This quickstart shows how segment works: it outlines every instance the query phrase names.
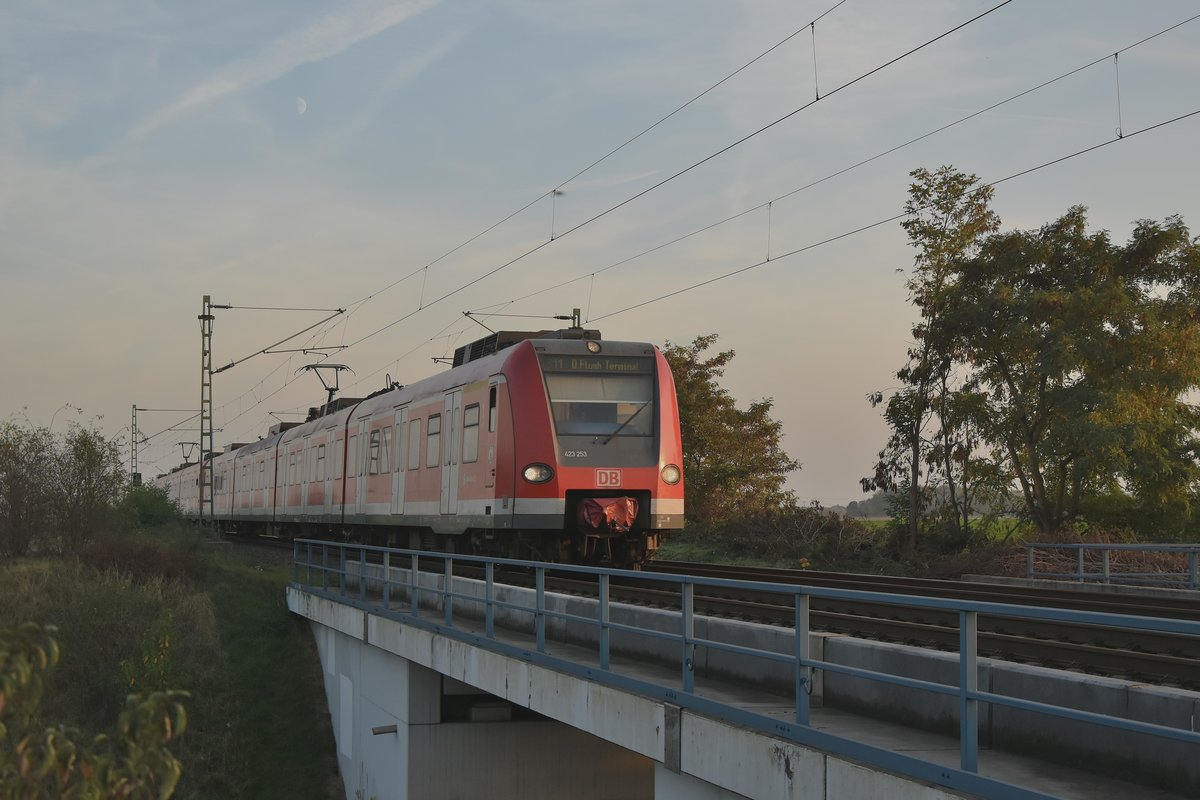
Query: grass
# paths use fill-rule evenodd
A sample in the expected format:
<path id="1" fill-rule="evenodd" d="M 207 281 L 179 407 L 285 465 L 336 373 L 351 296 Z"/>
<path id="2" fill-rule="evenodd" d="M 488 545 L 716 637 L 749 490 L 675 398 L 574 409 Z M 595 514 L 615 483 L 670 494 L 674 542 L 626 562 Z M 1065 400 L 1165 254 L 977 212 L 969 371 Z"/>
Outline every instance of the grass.
<path id="1" fill-rule="evenodd" d="M 56 625 L 63 659 L 48 681 L 39 724 L 76 726 L 88 737 L 111 730 L 127 693 L 171 689 L 189 690 L 187 731 L 173 749 L 184 767 L 176 798 L 330 798 L 342 795 L 320 670 L 309 628 L 285 609 L 283 591 L 288 576 L 282 567 L 257 569 L 185 532 L 167 529 L 154 536 L 130 535 L 96 541 L 75 559 L 29 559 L 0 565 L 0 625 L 28 621 Z"/>

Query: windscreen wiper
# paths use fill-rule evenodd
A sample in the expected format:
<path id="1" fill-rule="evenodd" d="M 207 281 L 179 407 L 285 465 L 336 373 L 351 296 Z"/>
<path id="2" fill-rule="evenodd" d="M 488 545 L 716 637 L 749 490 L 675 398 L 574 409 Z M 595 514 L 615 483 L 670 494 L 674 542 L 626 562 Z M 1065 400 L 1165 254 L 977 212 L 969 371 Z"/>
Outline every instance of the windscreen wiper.
<path id="1" fill-rule="evenodd" d="M 629 417 L 599 444 L 605 445 L 621 431 L 648 405 L 653 401 L 648 399 L 640 405 Z M 599 438 L 598 435 L 591 443 L 596 444 Z"/>

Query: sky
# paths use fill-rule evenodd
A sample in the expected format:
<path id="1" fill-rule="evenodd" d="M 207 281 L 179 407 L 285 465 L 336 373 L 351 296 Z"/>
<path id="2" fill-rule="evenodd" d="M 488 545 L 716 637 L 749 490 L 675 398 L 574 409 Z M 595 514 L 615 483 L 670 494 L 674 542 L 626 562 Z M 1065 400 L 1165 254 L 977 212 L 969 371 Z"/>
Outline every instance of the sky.
<path id="1" fill-rule="evenodd" d="M 1200 13 L 1200 4 L 1170 0 L 1015 0 L 948 34 L 1002 0 L 754 0 L 475 1 L 471 0 L 180 2 L 7 0 L 0 16 L 0 418 L 45 425 L 90 424 L 127 443 L 132 409 L 199 408 L 201 298 L 240 308 L 214 311 L 214 365 L 240 360 L 329 316 L 322 311 L 266 311 L 246 306 L 347 310 L 279 348 L 340 348 L 255 356 L 214 377 L 216 444 L 251 441 L 325 398 L 310 364 L 322 359 L 352 368 L 340 377 L 344 396 L 362 396 L 394 380 L 407 384 L 447 368 L 436 360 L 494 328 L 539 330 L 576 307 L 606 339 L 684 343 L 709 332 L 736 355 L 722 381 L 741 405 L 771 397 L 787 451 L 804 466 L 788 483 L 802 501 L 841 504 L 865 497 L 859 488 L 888 432 L 867 394 L 895 390 L 915 316 L 903 284 L 914 257 L 898 221 L 852 232 L 902 212 L 912 169 L 951 164 L 990 183 L 1106 142 L 1113 143 L 997 185 L 993 205 L 1007 229 L 1039 228 L 1077 204 L 1088 207 L 1090 224 L 1124 243 L 1135 220 L 1174 215 L 1200 226 L 1200 115 L 1144 130 L 1200 109 L 1200 19 L 1133 46 Z M 140 470 L 149 477 L 181 463 L 184 443 L 200 438 L 186 412 L 139 411 Z M 984 113 L 976 113 L 1099 59 L 1091 66 Z"/>

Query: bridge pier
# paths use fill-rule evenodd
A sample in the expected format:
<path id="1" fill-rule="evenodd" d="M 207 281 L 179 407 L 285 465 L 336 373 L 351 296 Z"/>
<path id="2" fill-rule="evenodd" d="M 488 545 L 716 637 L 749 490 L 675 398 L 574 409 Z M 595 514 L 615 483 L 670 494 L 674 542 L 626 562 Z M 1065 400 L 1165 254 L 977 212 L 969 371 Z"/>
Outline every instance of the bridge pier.
<path id="1" fill-rule="evenodd" d="M 655 773 L 653 760 L 564 724 L 537 715 L 315 621 L 312 625 L 321 660 L 342 778 L 348 800 L 421 800 L 441 798 L 550 799 L 654 798 Z"/>

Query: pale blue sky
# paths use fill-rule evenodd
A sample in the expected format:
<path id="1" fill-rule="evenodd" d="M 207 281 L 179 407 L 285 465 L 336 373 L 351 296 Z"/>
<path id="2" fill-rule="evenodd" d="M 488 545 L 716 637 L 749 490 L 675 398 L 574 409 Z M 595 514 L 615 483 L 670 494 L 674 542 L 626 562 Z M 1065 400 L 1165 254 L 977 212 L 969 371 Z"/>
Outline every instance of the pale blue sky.
<path id="1" fill-rule="evenodd" d="M 201 295 L 236 305 L 348 306 L 425 265 L 539 196 L 834 5 L 824 2 L 434 2 L 10 2 L 0 12 L 0 418 L 21 411 L 43 424 L 68 401 L 119 435 L 132 406 L 184 408 L 197 405 Z M 431 361 L 484 331 L 462 317 L 604 267 L 781 195 L 1199 14 L 1200 3 L 1167 1 L 1017 0 L 500 272 L 333 357 L 356 370 L 346 394 L 366 394 L 391 376 L 407 383 L 443 368 Z M 893 385 L 912 319 L 899 272 L 912 262 L 900 227 L 894 223 L 596 323 L 607 338 L 683 342 L 710 331 L 738 353 L 725 382 L 741 403 L 773 396 L 791 454 L 805 465 L 790 483 L 802 498 L 840 504 L 860 497 L 857 485 L 887 433 L 864 395 Z M 770 250 L 777 255 L 899 212 L 912 168 L 950 163 L 991 181 L 1112 138 L 1118 125 L 1116 70 L 1111 59 L 1075 76 L 771 206 Z M 557 235 L 813 99 L 813 37 L 805 32 L 567 186 L 552 211 Z M 1007 227 L 1039 226 L 1078 202 L 1090 207 L 1092 223 L 1123 241 L 1134 219 L 1178 213 L 1200 225 L 1198 116 L 999 186 L 995 206 Z M 758 261 L 767 253 L 768 214 L 761 210 L 620 267 L 500 308 L 505 313 L 560 314 L 578 305 L 594 318 Z M 848 0 L 816 24 L 817 79 L 823 94 L 996 4 L 984 2 Z M 552 208 L 547 196 L 509 222 L 318 332 L 320 344 L 353 343 L 550 238 Z M 1126 133 L 1200 109 L 1200 19 L 1120 55 L 1120 123 Z M 253 440 L 281 413 L 317 404 L 323 393 L 298 356 L 262 356 L 216 377 L 218 443 Z M 315 321 L 315 315 L 224 310 L 216 317 L 216 363 L 237 359 Z M 187 432 L 159 435 L 140 457 L 147 474 L 177 464 Z M 159 432 L 183 415 L 143 414 L 142 431 Z M 540 327 L 539 320 L 496 320 L 490 326 Z"/>

